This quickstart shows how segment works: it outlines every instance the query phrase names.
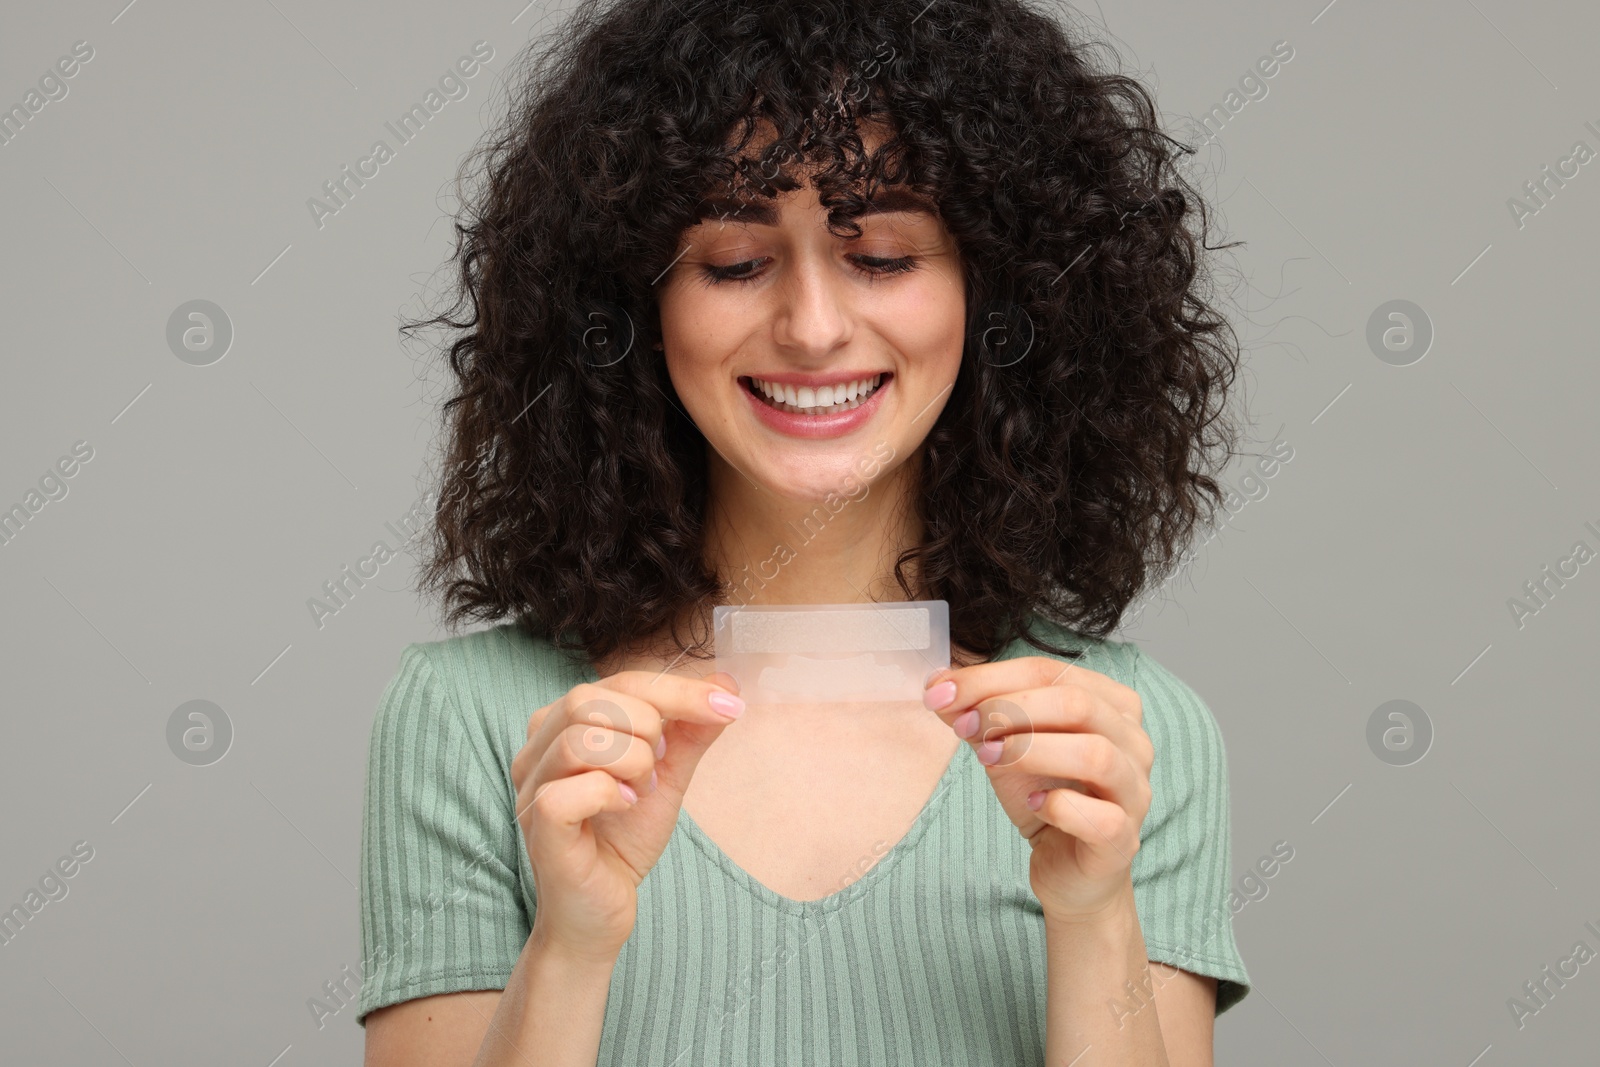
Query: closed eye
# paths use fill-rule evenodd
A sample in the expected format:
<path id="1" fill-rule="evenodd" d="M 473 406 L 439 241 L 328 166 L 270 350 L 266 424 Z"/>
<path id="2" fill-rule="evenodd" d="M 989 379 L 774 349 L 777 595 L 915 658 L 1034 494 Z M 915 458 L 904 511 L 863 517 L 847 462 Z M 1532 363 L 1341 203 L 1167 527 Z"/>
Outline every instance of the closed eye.
<path id="1" fill-rule="evenodd" d="M 893 257 L 876 257 L 859 254 L 847 256 L 861 273 L 870 277 L 902 273 L 915 269 L 918 260 L 915 256 Z M 726 266 L 702 265 L 701 276 L 709 284 L 740 283 L 754 281 L 760 276 L 755 268 L 763 259 L 754 259 Z"/>

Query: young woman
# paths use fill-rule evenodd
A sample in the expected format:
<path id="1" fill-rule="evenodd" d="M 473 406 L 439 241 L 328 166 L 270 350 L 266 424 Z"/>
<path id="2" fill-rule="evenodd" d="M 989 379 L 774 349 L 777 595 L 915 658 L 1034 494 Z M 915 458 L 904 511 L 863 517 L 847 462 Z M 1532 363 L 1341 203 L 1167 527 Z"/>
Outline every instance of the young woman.
<path id="1" fill-rule="evenodd" d="M 444 595 L 452 619 L 504 620 L 485 630 L 406 648 L 374 724 L 364 815 L 362 1016 L 369 1064 L 895 1064 L 1210 1065 L 1214 1016 L 1244 997 L 1249 983 L 1230 928 L 1227 762 L 1215 718 L 1194 691 L 1134 645 L 1108 637 L 1132 599 L 1164 574 L 1221 497 L 1211 473 L 1232 449 L 1224 398 L 1238 365 L 1227 322 L 1201 299 L 1205 218 L 1138 83 L 1097 69 L 1059 25 L 1015 1 L 628 0 L 582 8 L 522 80 L 458 233 L 462 305 L 430 322 L 454 328 L 448 448 L 426 585 Z M 938 598 L 949 602 L 953 666 L 928 677 L 922 706 L 749 705 L 708 655 L 714 605 L 866 603 Z"/>

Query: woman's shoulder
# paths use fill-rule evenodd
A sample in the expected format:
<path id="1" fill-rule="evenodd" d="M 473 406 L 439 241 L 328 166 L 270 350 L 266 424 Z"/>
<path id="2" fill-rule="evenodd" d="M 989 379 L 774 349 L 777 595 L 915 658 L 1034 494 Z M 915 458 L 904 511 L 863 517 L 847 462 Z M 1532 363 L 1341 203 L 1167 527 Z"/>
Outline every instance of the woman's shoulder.
<path id="1" fill-rule="evenodd" d="M 555 675 L 582 674 L 582 664 L 522 623 L 507 622 L 485 628 L 430 641 L 417 642 L 407 646 L 406 652 L 417 651 L 432 662 L 436 668 L 459 677 L 493 673 L 497 678 L 508 677 L 548 678 Z"/>
<path id="2" fill-rule="evenodd" d="M 415 642 L 401 650 L 398 666 L 381 699 L 375 733 L 397 724 L 392 720 L 405 720 L 410 727 L 430 732 L 456 727 L 497 739 L 514 739 L 525 732 L 529 715 L 588 677 L 583 663 L 522 625 L 512 622 L 435 640 Z"/>
<path id="3" fill-rule="evenodd" d="M 1041 656 L 1076 664 L 1106 675 L 1114 680 L 1130 686 L 1140 652 L 1131 642 L 1088 635 L 1069 626 L 1035 613 L 1030 620 L 1030 633 L 1043 643 L 1067 651 L 1065 655 L 1039 649 L 1022 637 L 1014 639 L 999 658 L 1020 658 L 1030 656 Z"/>
<path id="4" fill-rule="evenodd" d="M 1180 733 L 1205 745 L 1221 746 L 1220 730 L 1210 707 L 1194 688 L 1132 640 L 1094 637 L 1036 615 L 1033 621 L 1033 632 L 1047 643 L 1079 653 L 1078 657 L 1051 656 L 1098 672 L 1139 692 L 1147 732 Z M 1029 655 L 1052 656 L 1019 639 L 1007 650 L 1007 659 Z"/>

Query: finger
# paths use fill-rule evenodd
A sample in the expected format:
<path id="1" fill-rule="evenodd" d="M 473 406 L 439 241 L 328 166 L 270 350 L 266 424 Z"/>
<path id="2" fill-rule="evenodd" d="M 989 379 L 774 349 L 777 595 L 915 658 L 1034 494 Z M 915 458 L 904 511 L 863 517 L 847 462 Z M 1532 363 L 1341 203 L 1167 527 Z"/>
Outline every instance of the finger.
<path id="1" fill-rule="evenodd" d="M 1143 730 L 1098 695 L 1085 688 L 1074 685 L 1057 685 L 989 698 L 952 719 L 952 730 L 975 745 L 1014 733 L 1039 732 L 1084 732 L 1104 735 L 1125 751 L 1136 765 L 1150 766 L 1145 760 L 1153 757 L 1153 748 Z"/>
<path id="2" fill-rule="evenodd" d="M 633 805 L 618 781 L 605 771 L 598 770 L 572 776 L 543 781 L 536 785 L 531 782 L 518 795 L 518 820 L 522 823 L 532 862 L 538 867 L 553 859 L 558 859 L 583 843 L 583 822 L 601 812 L 626 810 Z"/>
<path id="3" fill-rule="evenodd" d="M 1137 836 L 1129 833 L 1129 820 L 1126 812 L 1110 801 L 1085 795 L 1069 788 L 1057 788 L 1043 791 L 1039 806 L 1035 811 L 1041 821 L 1077 839 L 1094 852 L 1106 857 L 1115 856 L 1125 865 L 1130 864 L 1138 846 Z M 1036 796 L 1030 793 L 1030 809 Z"/>
<path id="4" fill-rule="evenodd" d="M 1040 656 L 1030 656 L 957 668 L 948 668 L 933 672 L 925 685 L 924 704 L 948 722 L 984 700 L 1017 691 L 1066 684 L 1081 686 L 1105 700 L 1120 713 L 1137 723 L 1142 719 L 1142 706 L 1137 691 L 1103 674 L 1073 663 Z"/>
<path id="5" fill-rule="evenodd" d="M 598 682 L 600 689 L 614 692 L 619 700 L 635 699 L 654 710 L 658 720 L 654 731 L 638 730 L 633 732 L 650 740 L 657 764 L 648 777 L 635 783 L 642 794 L 655 791 L 662 779 L 684 788 L 709 743 L 745 710 L 737 680 L 728 672 L 714 672 L 703 678 L 638 671 L 618 673 Z M 670 761 L 668 757 L 669 735 L 678 742 Z"/>
<path id="6" fill-rule="evenodd" d="M 712 682 L 727 689 L 736 695 L 740 694 L 741 688 L 737 680 L 731 673 L 724 671 L 717 671 L 706 676 L 705 680 Z"/>
<path id="7" fill-rule="evenodd" d="M 664 674 L 656 676 L 646 672 L 623 672 L 598 682 L 577 684 L 562 699 L 530 716 L 528 728 L 529 744 L 541 752 L 573 721 L 590 722 L 628 731 L 648 741 L 654 749 L 663 737 L 663 720 L 673 719 L 713 726 L 725 726 L 743 711 L 743 700 L 719 686 L 704 680 Z"/>
<path id="8" fill-rule="evenodd" d="M 598 713 L 591 713 L 596 721 L 572 723 L 556 737 L 540 759 L 534 777 L 548 780 L 575 775 L 598 769 L 627 784 L 640 796 L 653 791 L 651 776 L 655 769 L 654 743 L 623 728 L 616 728 L 601 721 Z"/>
<path id="9" fill-rule="evenodd" d="M 990 768 L 1054 779 L 1068 779 L 1086 784 L 1099 797 L 1112 801 L 1125 811 L 1143 813 L 1148 804 L 1144 780 L 1125 753 L 1102 735 L 1082 733 L 1035 733 L 1011 734 L 988 742 L 978 748 L 978 759 Z"/>
<path id="10" fill-rule="evenodd" d="M 536 713 L 528 725 L 529 740 L 526 748 L 533 756 L 531 762 L 538 763 L 548 749 L 573 725 L 600 727 L 623 732 L 642 738 L 653 747 L 662 736 L 662 717 L 655 705 L 590 682 L 573 687 L 558 701 Z"/>
<path id="11" fill-rule="evenodd" d="M 630 696 L 653 705 L 663 718 L 684 720 L 710 725 L 724 725 L 741 715 L 746 705 L 737 692 L 737 683 L 724 672 L 716 672 L 733 684 L 731 688 L 708 678 L 699 678 L 663 672 L 623 671 L 594 683 L 597 687 Z"/>

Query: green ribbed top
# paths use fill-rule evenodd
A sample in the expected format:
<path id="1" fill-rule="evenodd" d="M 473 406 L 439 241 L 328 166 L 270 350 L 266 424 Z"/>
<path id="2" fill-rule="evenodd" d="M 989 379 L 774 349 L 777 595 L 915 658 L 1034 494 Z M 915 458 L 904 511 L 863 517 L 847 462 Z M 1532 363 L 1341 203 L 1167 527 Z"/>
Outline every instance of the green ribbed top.
<path id="1" fill-rule="evenodd" d="M 1000 805 L 971 746 L 963 744 L 907 835 L 847 888 L 819 900 L 797 901 L 777 894 L 740 869 L 683 810 L 662 857 L 639 886 L 637 922 L 613 969 L 597 1064 L 825 1063 L 830 1064 L 1044 1064 L 1046 952 L 1043 914 L 1029 884 L 1029 847 Z M 594 672 L 510 623 L 460 636 L 406 647 L 374 720 L 367 772 L 360 884 L 363 965 L 358 1018 L 394 1002 L 453 991 L 504 988 L 527 937 L 536 905 L 531 870 L 515 811 L 509 770 L 533 713 Z M 1219 979 L 1218 1014 L 1245 997 L 1250 984 L 1231 929 L 1228 777 L 1223 739 L 1210 709 L 1192 689 L 1128 641 L 1097 641 L 1040 621 L 1055 645 L 1085 650 L 1079 662 L 1138 690 L 1155 752 L 1151 804 L 1133 863 L 1135 898 L 1149 958 Z M 1016 641 L 998 659 L 1040 654 Z"/>

